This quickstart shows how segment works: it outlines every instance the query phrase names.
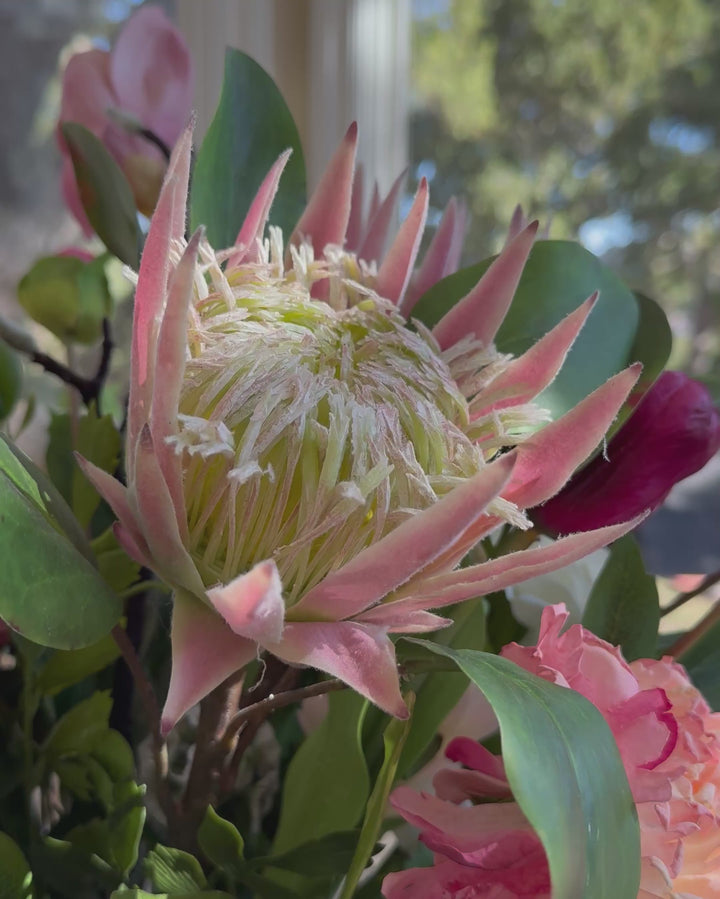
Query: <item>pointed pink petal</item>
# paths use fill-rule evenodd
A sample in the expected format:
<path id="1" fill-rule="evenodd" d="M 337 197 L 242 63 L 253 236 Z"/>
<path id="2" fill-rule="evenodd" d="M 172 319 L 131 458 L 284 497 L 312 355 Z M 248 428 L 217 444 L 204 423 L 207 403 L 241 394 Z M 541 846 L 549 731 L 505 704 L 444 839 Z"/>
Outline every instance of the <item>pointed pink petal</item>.
<path id="1" fill-rule="evenodd" d="M 298 243 L 304 238 L 310 239 L 317 258 L 321 255 L 328 244 L 343 245 L 350 212 L 353 176 L 357 141 L 357 123 L 353 123 L 348 129 L 342 142 L 326 169 L 288 243 Z"/>
<path id="2" fill-rule="evenodd" d="M 538 222 L 534 222 L 504 248 L 493 262 L 475 287 L 444 316 L 432 330 L 442 349 L 446 349 L 471 333 L 486 346 L 492 342 L 510 306 L 535 238 Z"/>
<path id="3" fill-rule="evenodd" d="M 518 460 L 509 483 L 502 496 L 522 508 L 531 508 L 557 493 L 575 470 L 596 448 L 638 379 L 643 366 L 639 362 L 611 378 L 558 420 L 547 425 L 517 447 Z"/>
<path id="4" fill-rule="evenodd" d="M 150 419 L 150 427 L 158 462 L 171 497 L 183 542 L 187 537 L 187 528 L 182 476 L 181 459 L 174 447 L 168 444 L 166 438 L 178 434 L 177 415 L 186 359 L 188 310 L 192 299 L 195 270 L 199 243 L 203 235 L 202 229 L 198 229 L 191 239 L 180 261 L 172 274 L 168 292 L 168 297 L 159 330 Z"/>
<path id="5" fill-rule="evenodd" d="M 408 718 L 408 711 L 401 697 L 394 647 L 383 628 L 351 622 L 313 622 L 287 623 L 281 643 L 265 646 L 270 652 L 289 663 L 313 667 L 339 678 L 388 713 L 399 718 Z"/>
<path id="6" fill-rule="evenodd" d="M 193 113 L 188 119 L 186 125 L 172 151 L 165 177 L 166 181 L 173 180 L 175 186 L 173 194 L 173 208 L 171 238 L 177 241 L 184 239 L 186 224 L 186 210 L 188 195 L 190 171 L 192 158 L 192 144 L 195 126 L 195 117 Z"/>
<path id="7" fill-rule="evenodd" d="M 147 424 L 141 432 L 137 445 L 135 465 L 135 480 L 133 486 L 133 496 L 137 512 L 137 518 L 154 563 L 153 568 L 171 586 L 180 587 L 197 596 L 205 596 L 205 589 L 199 574 L 181 539 L 179 526 L 172 500 L 157 459 L 150 430 Z"/>
<path id="8" fill-rule="evenodd" d="M 115 521 L 112 526 L 113 533 L 118 543 L 130 558 L 143 567 L 152 569 L 152 562 L 149 555 L 149 552 L 142 535 L 135 535 L 122 525 L 120 521 Z"/>
<path id="9" fill-rule="evenodd" d="M 171 633 L 172 649 L 172 668 L 169 689 L 161 719 L 161 731 L 164 737 L 188 710 L 207 695 L 227 678 L 239 670 L 257 655 L 256 644 L 233 633 L 221 618 L 199 600 L 179 590 L 175 595 Z"/>
<path id="10" fill-rule="evenodd" d="M 263 644 L 276 643 L 281 640 L 283 629 L 285 608 L 282 596 L 282 585 L 276 565 L 273 560 L 267 560 L 256 565 L 248 572 L 234 579 L 229 584 L 209 589 L 207 595 L 215 609 L 220 614 L 235 633 Z"/>
<path id="11" fill-rule="evenodd" d="M 162 139 L 167 146 L 173 146 L 190 116 L 193 98 L 193 65 L 189 50 L 180 32 L 171 22 L 160 7 L 148 4 L 132 15 L 121 31 L 110 55 L 110 78 L 121 107 L 135 116 L 139 121 Z"/>
<path id="12" fill-rule="evenodd" d="M 89 461 L 76 452 L 74 456 L 83 473 L 97 491 L 105 500 L 117 517 L 123 528 L 137 545 L 141 553 L 147 552 L 147 548 L 138 523 L 131 507 L 128 491 L 118 480 Z"/>
<path id="13" fill-rule="evenodd" d="M 466 206 L 452 197 L 448 203 L 439 226 L 426 252 L 420 267 L 411 280 L 403 306 L 405 314 L 409 314 L 419 298 L 436 283 L 456 270 L 461 256 L 466 220 Z"/>
<path id="14" fill-rule="evenodd" d="M 257 241 L 262 239 L 272 204 L 277 193 L 279 182 L 292 150 L 288 149 L 283 152 L 265 177 L 252 202 L 235 242 L 238 252 L 229 258 L 227 267 L 230 269 L 245 262 L 258 262 L 258 252 Z"/>
<path id="15" fill-rule="evenodd" d="M 356 252 L 360 245 L 363 235 L 364 182 L 365 178 L 364 166 L 359 162 L 356 167 L 352 190 L 350 214 L 346 234 L 345 249 L 351 252 Z"/>
<path id="16" fill-rule="evenodd" d="M 506 246 L 520 234 L 528 225 L 528 220 L 524 213 L 522 206 L 517 203 L 512 215 L 505 244 Z"/>
<path id="17" fill-rule="evenodd" d="M 407 613 L 400 610 L 399 614 L 394 614 L 391 603 L 386 606 L 380 605 L 362 613 L 353 620 L 363 624 L 373 624 L 386 628 L 389 632 L 412 633 L 425 633 L 437 631 L 453 624 L 453 620 L 424 611 L 418 611 Z"/>
<path id="18" fill-rule="evenodd" d="M 378 184 L 376 180 L 373 185 L 373 188 L 371 196 L 370 206 L 368 216 L 368 221 L 372 220 L 376 214 L 381 204 L 381 199 Z"/>
<path id="19" fill-rule="evenodd" d="M 358 258 L 368 261 L 379 260 L 384 251 L 387 239 L 388 232 L 394 216 L 398 195 L 407 171 L 406 169 L 396 179 L 386 197 L 373 216 L 369 221 L 366 233 L 364 234 L 362 243 L 357 253 Z"/>
<path id="20" fill-rule="evenodd" d="M 455 543 L 459 536 L 481 516 L 487 503 L 496 496 L 510 477 L 515 461 L 513 452 L 495 461 L 430 507 L 412 516 L 379 541 L 363 550 L 358 555 L 311 590 L 289 611 L 289 616 L 347 618 L 357 614 L 402 585 Z"/>
<path id="21" fill-rule="evenodd" d="M 551 383 L 562 366 L 569 350 L 584 324 L 598 297 L 597 291 L 589 297 L 578 309 L 568 315 L 524 354 L 511 362 L 507 368 L 481 394 L 482 406 L 471 408 L 471 418 L 475 419 L 495 409 L 506 408 L 530 401 Z"/>
<path id="22" fill-rule="evenodd" d="M 549 545 L 516 552 L 476 565 L 425 579 L 421 577 L 403 588 L 399 599 L 383 604 L 382 609 L 396 608 L 396 613 L 439 608 L 468 599 L 486 595 L 537 576 L 557 570 L 614 541 L 640 524 L 648 516 L 644 514 L 626 522 L 592 531 L 583 532 L 560 539 Z"/>
<path id="23" fill-rule="evenodd" d="M 422 237 L 428 210 L 428 187 L 426 179 L 422 178 L 413 203 L 378 271 L 375 289 L 379 295 L 396 303 L 403 310 L 402 301 L 412 273 Z"/>

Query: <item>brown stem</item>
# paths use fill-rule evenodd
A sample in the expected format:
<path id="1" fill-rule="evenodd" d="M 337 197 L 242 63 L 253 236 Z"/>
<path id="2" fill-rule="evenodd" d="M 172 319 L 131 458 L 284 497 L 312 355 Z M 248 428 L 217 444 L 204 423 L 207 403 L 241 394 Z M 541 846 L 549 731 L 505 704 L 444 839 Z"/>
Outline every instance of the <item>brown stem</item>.
<path id="1" fill-rule="evenodd" d="M 703 617 L 697 625 L 677 639 L 665 652 L 675 658 L 679 658 L 708 632 L 720 619 L 720 600 L 711 609 L 706 616 Z"/>
<path id="2" fill-rule="evenodd" d="M 665 616 L 681 607 L 690 600 L 703 593 L 720 581 L 720 570 L 706 576 L 697 588 L 686 593 L 679 593 L 669 605 L 662 610 L 661 615 Z"/>
<path id="3" fill-rule="evenodd" d="M 40 365 L 47 371 L 77 390 L 86 406 L 93 402 L 97 403 L 99 408 L 99 398 L 108 370 L 113 345 L 108 319 L 103 319 L 103 340 L 101 358 L 95 375 L 89 378 L 79 375 L 70 368 L 47 354 L 35 349 L 29 350 L 14 344 L 16 348 L 26 353 L 32 361 Z"/>
<path id="4" fill-rule="evenodd" d="M 110 631 L 132 676 L 145 711 L 152 739 L 155 774 L 155 785 L 159 801 L 169 821 L 176 816 L 175 804 L 171 796 L 167 781 L 167 749 L 160 730 L 161 715 L 159 705 L 151 684 L 146 675 L 136 651 L 126 632 L 119 624 Z"/>

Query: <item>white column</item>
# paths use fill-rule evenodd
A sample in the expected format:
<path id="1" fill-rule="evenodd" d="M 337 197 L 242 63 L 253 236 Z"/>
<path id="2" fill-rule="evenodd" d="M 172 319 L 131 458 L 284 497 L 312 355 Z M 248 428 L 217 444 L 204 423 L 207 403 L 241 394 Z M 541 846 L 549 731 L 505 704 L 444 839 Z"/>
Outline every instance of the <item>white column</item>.
<path id="1" fill-rule="evenodd" d="M 357 119 L 360 125 L 359 159 L 385 191 L 408 160 L 407 131 L 410 53 L 410 0 L 176 0 L 178 23 L 190 45 L 197 67 L 198 132 L 202 135 L 212 117 L 220 90 L 225 45 L 232 45 L 250 54 L 275 78 L 297 122 L 304 145 L 310 186 L 314 185 L 350 122 Z"/>

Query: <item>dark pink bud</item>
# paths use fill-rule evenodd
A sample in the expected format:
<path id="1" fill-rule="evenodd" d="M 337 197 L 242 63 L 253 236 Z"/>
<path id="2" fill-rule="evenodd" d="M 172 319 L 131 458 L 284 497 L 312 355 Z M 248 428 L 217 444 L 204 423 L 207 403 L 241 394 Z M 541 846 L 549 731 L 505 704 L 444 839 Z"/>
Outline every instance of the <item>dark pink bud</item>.
<path id="1" fill-rule="evenodd" d="M 606 458 L 600 454 L 575 475 L 557 495 L 532 511 L 533 520 L 540 528 L 556 533 L 568 533 L 593 529 L 627 520 L 647 509 L 653 509 L 660 505 L 675 484 L 702 468 L 720 447 L 720 413 L 705 386 L 680 372 L 663 372 L 639 403 L 632 415 L 608 444 Z"/>

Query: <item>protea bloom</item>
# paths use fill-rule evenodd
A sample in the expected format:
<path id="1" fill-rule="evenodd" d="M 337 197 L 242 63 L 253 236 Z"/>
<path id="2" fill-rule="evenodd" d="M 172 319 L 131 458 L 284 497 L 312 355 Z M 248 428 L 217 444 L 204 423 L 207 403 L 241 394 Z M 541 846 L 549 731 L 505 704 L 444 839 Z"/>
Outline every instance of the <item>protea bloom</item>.
<path id="1" fill-rule="evenodd" d="M 145 5 L 129 18 L 110 51 L 95 48 L 72 56 L 63 73 L 60 123 L 76 122 L 85 126 L 99 138 L 118 163 L 129 181 L 138 209 L 148 216 L 153 212 L 168 161 L 159 148 L 139 131 L 146 128 L 169 149 L 176 143 L 191 112 L 193 91 L 193 65 L 188 48 L 181 34 L 159 6 Z M 63 157 L 62 188 L 66 204 L 89 237 L 92 232 L 80 200 L 70 153 L 59 129 L 58 140 Z M 128 119 L 124 125 L 119 117 Z"/>
<path id="2" fill-rule="evenodd" d="M 455 571 L 467 551 L 501 522 L 526 525 L 522 511 L 555 493 L 598 442 L 637 378 L 636 367 L 617 375 L 561 419 L 528 436 L 540 417 L 530 401 L 554 376 L 593 303 L 592 297 L 523 356 L 514 360 L 496 353 L 492 341 L 510 301 L 534 237 L 532 226 L 510 243 L 470 294 L 429 331 L 407 327 L 405 297 L 425 219 L 428 187 L 423 183 L 407 217 L 381 263 L 359 259 L 341 249 L 350 213 L 356 132 L 350 128 L 284 251 L 278 230 L 261 239 L 287 153 L 273 166 L 252 204 L 235 246 L 218 257 L 198 231 L 186 245 L 183 236 L 191 138 L 187 131 L 175 151 L 146 242 L 136 292 L 126 453 L 127 487 L 83 461 L 83 469 L 118 514 L 117 536 L 127 552 L 174 587 L 173 670 L 162 725 L 168 730 L 187 709 L 264 648 L 287 663 L 313 666 L 338 677 L 392 714 L 405 716 L 390 633 L 433 631 L 448 622 L 430 611 L 559 567 L 624 534 L 631 523 L 567 539 Z M 516 451 L 498 452 L 522 440 Z"/>

